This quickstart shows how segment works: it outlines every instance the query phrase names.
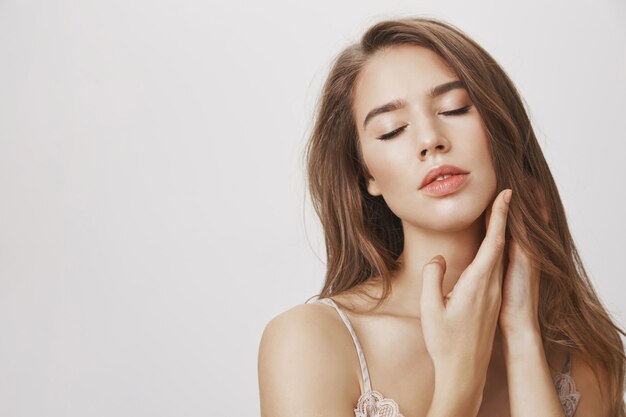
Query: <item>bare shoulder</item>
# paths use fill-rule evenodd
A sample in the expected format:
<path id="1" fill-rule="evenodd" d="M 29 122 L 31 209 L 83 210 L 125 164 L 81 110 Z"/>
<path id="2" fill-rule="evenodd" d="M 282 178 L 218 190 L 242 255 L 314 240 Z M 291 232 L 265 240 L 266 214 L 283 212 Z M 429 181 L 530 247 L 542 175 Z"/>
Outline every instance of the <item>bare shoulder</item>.
<path id="1" fill-rule="evenodd" d="M 359 374 L 355 373 L 355 360 L 358 367 L 358 360 L 349 334 L 333 307 L 317 303 L 298 305 L 272 318 L 265 327 L 260 341 L 258 359 L 258 370 L 261 410 L 261 416 L 342 416 L 349 417 L 355 415 L 353 410 L 359 395 Z"/>
<path id="2" fill-rule="evenodd" d="M 609 374 L 606 368 L 596 359 L 584 354 L 576 352 L 571 355 L 571 370 L 570 374 L 574 381 L 577 389 L 581 396 L 576 411 L 575 417 L 599 416 L 597 417 L 609 416 L 609 411 L 607 406 L 609 402 Z"/>

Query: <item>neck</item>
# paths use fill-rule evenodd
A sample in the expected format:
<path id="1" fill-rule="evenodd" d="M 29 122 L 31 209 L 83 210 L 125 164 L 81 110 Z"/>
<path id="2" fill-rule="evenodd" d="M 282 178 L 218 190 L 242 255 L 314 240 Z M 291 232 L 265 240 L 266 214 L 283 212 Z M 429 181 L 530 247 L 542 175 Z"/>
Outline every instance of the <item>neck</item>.
<path id="1" fill-rule="evenodd" d="M 403 222 L 404 240 L 404 248 L 400 258 L 400 266 L 392 278 L 392 292 L 390 296 L 395 310 L 402 315 L 412 317 L 420 317 L 420 304 L 422 284 L 422 269 L 433 257 L 439 254 L 446 259 L 446 269 L 443 280 L 442 291 L 444 296 L 452 290 L 462 273 L 473 260 L 485 236 L 484 213 L 473 223 L 468 228 L 456 231 L 437 231 L 421 229 Z"/>

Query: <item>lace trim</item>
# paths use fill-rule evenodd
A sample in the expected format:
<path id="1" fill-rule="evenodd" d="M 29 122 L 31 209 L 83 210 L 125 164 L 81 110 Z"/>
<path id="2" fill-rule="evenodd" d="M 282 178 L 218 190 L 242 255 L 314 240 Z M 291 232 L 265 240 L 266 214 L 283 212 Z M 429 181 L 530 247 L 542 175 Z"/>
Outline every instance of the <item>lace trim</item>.
<path id="1" fill-rule="evenodd" d="M 561 404 L 566 416 L 567 417 L 573 417 L 580 399 L 581 395 L 577 390 L 574 380 L 569 374 L 561 373 L 554 376 L 553 381 L 558 393 Z"/>
<path id="2" fill-rule="evenodd" d="M 355 413 L 355 417 L 405 417 L 400 413 L 398 404 L 392 398 L 385 398 L 380 392 L 373 390 L 375 391 L 366 392 L 362 394 L 358 401 L 357 406 L 354 410 Z"/>
<path id="3" fill-rule="evenodd" d="M 386 398 L 379 392 L 371 389 L 368 370 L 360 344 L 352 327 L 347 316 L 335 303 L 331 298 L 323 298 L 315 301 L 329 305 L 335 308 L 348 328 L 355 345 L 361 365 L 362 375 L 365 390 L 359 399 L 356 408 L 354 409 L 355 417 L 405 417 L 400 413 L 398 404 L 392 398 Z M 558 393 L 559 398 L 566 417 L 573 417 L 580 399 L 581 395 L 577 390 L 574 380 L 569 373 L 571 366 L 571 358 L 569 355 L 561 373 L 557 373 L 553 378 L 554 384 Z"/>
<path id="4" fill-rule="evenodd" d="M 379 391 L 364 392 L 358 400 L 357 407 L 354 409 L 355 417 L 405 417 L 400 413 L 398 404 L 392 398 L 385 398 Z M 573 417 L 577 408 L 581 395 L 577 390 L 574 380 L 568 373 L 559 373 L 554 376 L 553 381 L 558 393 L 560 401 L 566 417 Z"/>

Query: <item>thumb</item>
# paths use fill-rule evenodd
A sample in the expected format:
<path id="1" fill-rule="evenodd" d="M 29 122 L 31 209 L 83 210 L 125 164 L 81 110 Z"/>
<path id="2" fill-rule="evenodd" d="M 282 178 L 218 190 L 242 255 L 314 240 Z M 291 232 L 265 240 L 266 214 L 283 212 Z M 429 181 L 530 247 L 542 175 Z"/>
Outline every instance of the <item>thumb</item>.
<path id="1" fill-rule="evenodd" d="M 446 268 L 446 262 L 444 256 L 438 255 L 431 259 L 428 263 L 424 265 L 422 272 L 421 310 L 440 311 L 444 309 L 442 286 L 443 278 Z"/>

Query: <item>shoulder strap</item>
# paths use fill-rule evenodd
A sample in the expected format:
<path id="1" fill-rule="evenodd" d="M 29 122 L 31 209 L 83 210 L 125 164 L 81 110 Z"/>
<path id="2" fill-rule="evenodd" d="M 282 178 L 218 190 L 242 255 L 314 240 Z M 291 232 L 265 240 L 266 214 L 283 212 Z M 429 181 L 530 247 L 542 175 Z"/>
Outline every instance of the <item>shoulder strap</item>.
<path id="1" fill-rule="evenodd" d="M 566 361 L 560 374 L 555 375 L 553 379 L 562 407 L 565 412 L 566 417 L 573 417 L 582 394 L 577 390 L 575 381 L 570 374 L 571 368 L 571 354 L 568 352 Z"/>
<path id="2" fill-rule="evenodd" d="M 362 377 L 364 390 L 368 393 L 372 391 L 371 386 L 368 369 L 362 349 L 354 330 L 345 312 L 339 308 L 335 302 L 330 298 L 324 298 L 314 301 L 329 305 L 335 308 L 338 313 L 351 334 L 354 344 L 356 348 L 361 368 Z"/>

